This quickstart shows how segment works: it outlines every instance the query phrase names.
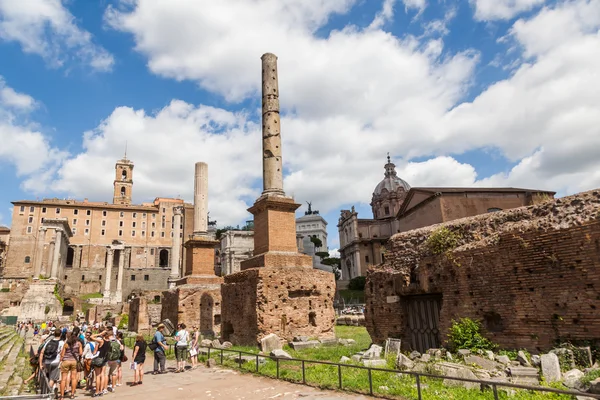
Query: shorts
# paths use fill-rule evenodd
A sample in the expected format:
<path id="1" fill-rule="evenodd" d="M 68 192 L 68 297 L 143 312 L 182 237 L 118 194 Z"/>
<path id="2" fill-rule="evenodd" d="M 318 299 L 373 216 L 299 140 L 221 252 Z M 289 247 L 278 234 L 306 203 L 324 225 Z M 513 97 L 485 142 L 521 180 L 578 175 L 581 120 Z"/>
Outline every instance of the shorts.
<path id="1" fill-rule="evenodd" d="M 186 345 L 184 346 L 176 346 L 175 348 L 176 358 L 178 362 L 182 362 L 182 361 L 186 360 L 187 356 L 188 356 L 187 351 L 188 353 L 188 346 Z"/>
<path id="2" fill-rule="evenodd" d="M 89 376 L 92 370 L 92 366 L 91 363 L 92 359 L 85 359 L 84 362 L 84 371 L 85 377 Z"/>
<path id="3" fill-rule="evenodd" d="M 108 372 L 108 376 L 110 376 L 114 374 L 114 373 L 117 369 L 119 365 L 120 364 L 116 361 L 108 361 L 108 368 L 109 368 Z"/>
<path id="4" fill-rule="evenodd" d="M 77 362 L 74 360 L 70 360 L 68 361 L 63 361 L 61 364 L 60 368 L 61 372 L 66 373 L 67 373 L 70 371 L 77 371 Z"/>
<path id="5" fill-rule="evenodd" d="M 60 380 L 60 371 L 59 364 L 56 364 L 44 363 L 44 371 L 49 380 L 56 381 Z"/>

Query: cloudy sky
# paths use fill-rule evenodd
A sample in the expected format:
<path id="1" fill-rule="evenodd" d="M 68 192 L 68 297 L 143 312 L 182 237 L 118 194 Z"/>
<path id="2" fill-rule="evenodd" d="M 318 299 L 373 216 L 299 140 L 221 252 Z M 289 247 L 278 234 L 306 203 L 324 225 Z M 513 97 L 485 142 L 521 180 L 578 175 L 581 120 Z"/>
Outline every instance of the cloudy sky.
<path id="1" fill-rule="evenodd" d="M 220 225 L 242 223 L 251 217 L 245 210 L 261 192 L 260 55 L 273 51 L 279 58 L 285 191 L 301 202 L 312 201 L 329 222 L 330 247 L 336 247 L 338 210 L 355 205 L 363 218 L 371 217 L 369 202 L 375 185 L 383 178 L 385 157 L 389 151 L 401 176 L 413 186 L 512 186 L 554 190 L 563 195 L 600 186 L 600 0 L 100 0 L 0 0 L 0 224 L 10 225 L 10 201 L 57 196 L 111 201 L 115 159 L 122 157 L 127 141 L 129 158 L 135 162 L 133 198 L 137 203 L 163 196 L 193 198 L 193 163 L 203 160 L 209 164 L 210 211 Z"/>

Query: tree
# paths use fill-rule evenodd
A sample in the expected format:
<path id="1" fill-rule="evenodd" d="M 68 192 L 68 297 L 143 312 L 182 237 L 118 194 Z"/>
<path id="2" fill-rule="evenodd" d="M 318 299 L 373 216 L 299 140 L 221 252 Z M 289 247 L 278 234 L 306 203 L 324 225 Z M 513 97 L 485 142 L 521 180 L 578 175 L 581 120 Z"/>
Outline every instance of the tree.
<path id="1" fill-rule="evenodd" d="M 339 257 L 328 257 L 321 260 L 322 264 L 327 265 L 332 267 L 333 272 L 335 275 L 335 279 L 338 280 L 341 278 L 341 261 Z"/>
<path id="2" fill-rule="evenodd" d="M 322 247 L 322 241 L 315 235 L 314 235 L 310 237 L 310 241 L 315 245 L 315 248 L 319 248 Z"/>

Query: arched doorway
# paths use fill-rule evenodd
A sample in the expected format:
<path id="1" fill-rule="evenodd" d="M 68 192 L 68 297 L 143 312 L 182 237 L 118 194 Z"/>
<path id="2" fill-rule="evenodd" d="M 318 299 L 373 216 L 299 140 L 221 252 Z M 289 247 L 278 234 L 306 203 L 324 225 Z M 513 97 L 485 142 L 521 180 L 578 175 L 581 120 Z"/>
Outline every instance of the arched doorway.
<path id="1" fill-rule="evenodd" d="M 159 252 L 159 266 L 164 268 L 168 267 L 169 261 L 169 255 L 168 250 L 164 249 Z"/>
<path id="2" fill-rule="evenodd" d="M 66 262 L 66 266 L 67 268 L 71 268 L 73 267 L 74 257 L 74 250 L 72 247 L 68 247 L 67 254 Z"/>
<path id="3" fill-rule="evenodd" d="M 73 314 L 74 310 L 74 302 L 70 299 L 69 298 L 64 300 L 63 305 L 62 315 L 67 316 L 69 316 Z"/>

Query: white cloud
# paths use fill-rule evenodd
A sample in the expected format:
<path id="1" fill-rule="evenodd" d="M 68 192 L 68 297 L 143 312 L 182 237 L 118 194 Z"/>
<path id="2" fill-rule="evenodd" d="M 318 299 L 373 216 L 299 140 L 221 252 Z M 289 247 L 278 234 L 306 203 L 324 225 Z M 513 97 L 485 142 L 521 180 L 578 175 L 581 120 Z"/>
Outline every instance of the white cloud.
<path id="1" fill-rule="evenodd" d="M 529 11 L 543 4 L 546 0 L 470 0 L 475 8 L 475 19 L 488 21 L 493 20 L 507 20 L 512 18 L 523 12 Z"/>
<path id="2" fill-rule="evenodd" d="M 133 194 L 135 202 L 152 200 L 156 197 L 180 197 L 188 201 L 193 202 L 193 186 L 194 164 L 200 160 L 209 164 L 209 204 L 211 216 L 223 224 L 237 224 L 247 216 L 246 208 L 251 201 L 244 202 L 243 199 L 255 199 L 260 194 L 252 188 L 262 172 L 259 127 L 247 121 L 245 115 L 205 106 L 196 106 L 180 101 L 173 101 L 167 106 L 152 114 L 126 107 L 119 107 L 94 130 L 84 134 L 84 152 L 66 160 L 58 172 L 58 179 L 52 180 L 52 176 L 45 177 L 36 184 L 80 198 L 85 197 L 108 200 L 112 199 L 115 161 L 122 156 L 121 152 L 127 140 L 129 158 L 135 162 Z"/>
<path id="3" fill-rule="evenodd" d="M 17 175 L 25 179 L 24 186 L 28 185 L 29 179 L 38 179 L 33 176 L 44 170 L 53 172 L 53 167 L 59 162 L 64 153 L 52 147 L 47 137 L 38 130 L 36 125 L 28 121 L 28 112 L 35 108 L 36 102 L 31 96 L 16 91 L 5 83 L 4 79 L 0 75 L 0 162 L 9 163 L 15 167 Z"/>
<path id="4" fill-rule="evenodd" d="M 0 39 L 11 42 L 16 42 L 20 44 L 24 52 L 41 55 L 51 66 L 61 66 L 70 58 L 76 59 L 90 66 L 95 70 L 102 71 L 110 70 L 114 62 L 113 56 L 100 46 L 93 43 L 92 36 L 89 32 L 78 27 L 74 17 L 59 0 L 28 0 L 24 1 L 6 0 L 0 0 Z"/>
<path id="5" fill-rule="evenodd" d="M 376 15 L 374 19 L 368 28 L 374 29 L 372 28 L 377 29 L 382 27 L 385 23 L 389 22 L 393 19 L 394 13 L 394 5 L 397 0 L 383 0 L 382 9 Z"/>
<path id="6" fill-rule="evenodd" d="M 284 8 L 276 1 L 184 2 L 139 1 L 130 8 L 110 8 L 105 15 L 111 26 L 134 35 L 137 50 L 147 56 L 149 69 L 159 75 L 193 82 L 234 102 L 249 99 L 250 108 L 259 108 L 260 55 L 270 50 L 279 56 L 281 100 L 285 112 L 282 121 L 285 190 L 299 201 L 311 200 L 324 214 L 348 203 L 369 203 L 374 186 L 381 180 L 387 151 L 397 160 L 399 174 L 413 186 L 440 186 L 505 185 L 549 189 L 567 193 L 600 186 L 600 164 L 594 150 L 600 147 L 600 74 L 598 0 L 577 0 L 542 9 L 532 17 L 515 22 L 507 36 L 524 52 L 512 75 L 485 88 L 472 102 L 462 100 L 471 86 L 478 59 L 477 51 L 450 52 L 441 39 L 397 37 L 374 27 L 363 30 L 351 25 L 323 37 L 316 34 L 332 14 L 346 12 L 353 2 L 345 1 L 317 2 L 289 1 Z M 157 113 L 118 107 L 97 129 L 84 135 L 84 152 L 67 160 L 55 180 L 51 175 L 40 177 L 37 187 L 48 185 L 80 197 L 107 198 L 112 192 L 113 164 L 128 139 L 131 158 L 136 162 L 134 194 L 138 199 L 179 195 L 191 201 L 193 165 L 197 160 L 209 162 L 211 215 L 224 223 L 239 223 L 246 215 L 245 208 L 259 193 L 252 189 L 260 175 L 260 134 L 256 114 L 237 114 L 224 110 L 175 101 Z M 478 177 L 474 168 L 449 156 L 487 147 L 517 166 L 487 178 Z M 563 38 L 546 37 L 552 30 L 570 33 Z M 434 157 L 426 162 L 405 162 L 414 157 Z"/>
<path id="7" fill-rule="evenodd" d="M 427 0 L 402 0 L 405 6 L 406 10 L 410 9 L 414 9 L 418 10 L 419 13 L 423 12 L 424 10 L 427 6 Z"/>

